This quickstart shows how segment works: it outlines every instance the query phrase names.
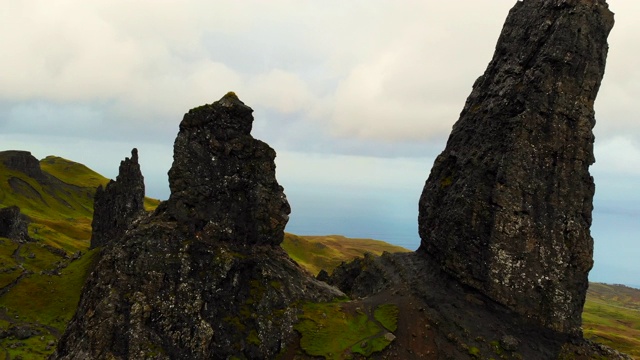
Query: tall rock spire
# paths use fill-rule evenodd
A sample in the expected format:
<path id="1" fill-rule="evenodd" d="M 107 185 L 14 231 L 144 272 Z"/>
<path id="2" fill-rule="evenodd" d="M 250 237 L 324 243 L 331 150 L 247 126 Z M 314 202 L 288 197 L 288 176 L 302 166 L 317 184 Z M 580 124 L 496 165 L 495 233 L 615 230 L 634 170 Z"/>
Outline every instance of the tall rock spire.
<path id="1" fill-rule="evenodd" d="M 548 327 L 561 332 L 579 335 L 582 310 L 588 285 L 587 275 L 592 266 L 593 241 L 590 232 L 594 183 L 588 169 L 594 161 L 592 128 L 595 124 L 593 105 L 604 73 L 608 47 L 607 37 L 613 25 L 613 16 L 604 0 L 525 0 L 517 3 L 509 14 L 497 44 L 494 56 L 484 74 L 478 78 L 442 153 L 438 156 L 423 191 L 419 205 L 419 230 L 422 241 L 418 252 L 424 254 L 462 282 L 481 290 L 495 300 Z"/>
<path id="2" fill-rule="evenodd" d="M 115 181 L 111 180 L 104 188 L 101 186 L 97 189 L 94 200 L 94 214 L 92 222 L 92 234 L 90 247 L 94 248 L 106 245 L 111 241 L 122 237 L 135 217 L 144 211 L 144 201 L 145 191 L 144 178 L 141 172 L 138 160 L 138 151 L 134 147 L 131 157 L 121 161 L 118 175 Z"/>
<path id="3" fill-rule="evenodd" d="M 279 245 L 290 210 L 282 189 L 275 179 L 275 150 L 251 136 L 252 110 L 241 102 L 232 92 L 218 101 L 191 110 L 184 116 L 174 147 L 174 162 L 169 174 L 171 196 L 150 215 L 137 218 L 118 240 L 105 247 L 87 280 L 76 312 L 51 359 L 271 359 L 281 355 L 288 344 L 297 338 L 292 325 L 297 321 L 298 306 L 308 301 L 326 301 L 345 294 L 314 279 L 291 260 Z"/>
<path id="4" fill-rule="evenodd" d="M 244 104 L 233 92 L 229 92 L 219 100 L 209 105 L 204 105 L 191 110 L 185 115 L 180 125 L 180 130 L 174 144 L 174 161 L 169 173 L 171 195 L 168 204 L 170 211 L 180 223 L 188 226 L 191 232 L 203 232 L 205 238 L 249 244 L 280 244 L 291 209 L 282 188 L 275 179 L 275 151 L 264 142 L 254 139 L 250 134 L 253 120 L 252 109 Z"/>

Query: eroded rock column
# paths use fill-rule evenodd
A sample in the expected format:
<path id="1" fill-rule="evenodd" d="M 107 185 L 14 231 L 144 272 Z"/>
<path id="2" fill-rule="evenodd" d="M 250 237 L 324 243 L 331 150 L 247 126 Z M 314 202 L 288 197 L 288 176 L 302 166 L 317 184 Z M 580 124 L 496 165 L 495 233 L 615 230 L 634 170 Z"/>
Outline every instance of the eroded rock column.
<path id="1" fill-rule="evenodd" d="M 419 205 L 419 230 L 422 241 L 419 250 L 461 281 L 483 291 L 492 298 L 552 329 L 572 334 L 580 334 L 581 314 L 588 285 L 587 275 L 592 266 L 593 241 L 590 232 L 594 183 L 588 169 L 594 161 L 592 128 L 595 124 L 593 105 L 604 73 L 608 47 L 607 37 L 613 25 L 613 16 L 604 0 L 526 0 L 518 2 L 510 12 L 487 70 L 476 82 L 443 152 L 437 158 L 423 191 Z"/>

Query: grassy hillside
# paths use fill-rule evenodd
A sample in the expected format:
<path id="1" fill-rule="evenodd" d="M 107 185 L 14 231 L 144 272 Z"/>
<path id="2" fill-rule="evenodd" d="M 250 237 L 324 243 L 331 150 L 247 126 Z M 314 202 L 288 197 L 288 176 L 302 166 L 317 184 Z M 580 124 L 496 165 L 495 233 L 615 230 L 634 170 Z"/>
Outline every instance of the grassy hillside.
<path id="1" fill-rule="evenodd" d="M 35 241 L 21 244 L 5 238 L 0 238 L 0 352 L 12 359 L 20 356 L 24 359 L 42 359 L 52 352 L 56 342 L 74 313 L 79 299 L 81 290 L 92 263 L 97 251 L 87 251 L 91 235 L 91 224 L 93 212 L 93 200 L 97 186 L 106 184 L 110 180 L 81 164 L 58 157 L 50 156 L 40 161 L 40 167 L 44 173 L 44 178 L 37 180 L 21 172 L 7 168 L 4 164 L 3 155 L 0 151 L 0 207 L 16 205 L 31 219 L 29 234 Z M 160 201 L 146 198 L 145 207 L 154 208 Z"/>
<path id="2" fill-rule="evenodd" d="M 345 261 L 349 261 L 357 257 L 363 257 L 366 252 L 376 255 L 380 255 L 384 252 L 407 252 L 410 250 L 381 241 L 369 239 L 358 239 L 348 238 L 339 235 L 319 236 L 299 236 L 287 233 L 281 245 L 289 255 L 293 259 L 316 276 L 321 269 L 331 273 L 333 269 Z"/>
<path id="3" fill-rule="evenodd" d="M 85 166 L 62 158 L 50 156 L 40 162 L 42 170 L 56 180 L 43 184 L 19 172 L 8 169 L 3 165 L 0 152 L 0 207 L 16 205 L 33 220 L 28 232 L 37 241 L 22 244 L 0 237 L 0 350 L 12 360 L 19 356 L 25 359 L 42 359 L 52 352 L 56 342 L 75 311 L 82 286 L 97 252 L 87 250 L 89 244 L 95 187 L 106 184 L 108 180 Z M 585 336 L 640 358 L 640 290 L 617 285 L 591 283 L 583 316 Z M 295 261 L 315 275 L 322 269 L 331 273 L 336 266 L 368 252 L 378 255 L 385 251 L 396 252 L 409 250 L 380 241 L 365 239 L 352 239 L 337 235 L 323 236 L 299 236 L 286 233 L 282 246 Z M 149 210 L 157 207 L 159 200 L 145 198 L 145 207 Z M 305 316 L 312 316 L 314 308 L 305 309 Z"/>
<path id="4" fill-rule="evenodd" d="M 597 283 L 590 283 L 583 315 L 583 328 L 585 337 L 619 350 L 640 359 L 640 290 L 620 285 L 613 285 Z"/>

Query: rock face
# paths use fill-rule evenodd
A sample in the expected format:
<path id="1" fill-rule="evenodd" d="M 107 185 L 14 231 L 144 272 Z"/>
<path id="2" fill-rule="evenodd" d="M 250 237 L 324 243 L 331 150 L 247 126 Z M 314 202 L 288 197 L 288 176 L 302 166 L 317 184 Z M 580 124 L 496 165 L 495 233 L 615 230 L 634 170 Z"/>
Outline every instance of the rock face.
<path id="1" fill-rule="evenodd" d="M 252 110 L 231 93 L 217 102 L 194 109 L 184 116 L 174 150 L 174 163 L 169 173 L 172 193 L 169 200 L 161 204 L 152 215 L 136 217 L 123 237 L 103 249 L 102 256 L 85 285 L 77 311 L 60 341 L 53 359 L 216 359 L 242 358 L 253 359 L 275 358 L 295 337 L 292 325 L 297 319 L 297 306 L 306 301 L 328 300 L 343 295 L 340 291 L 314 279 L 293 262 L 279 246 L 289 210 L 283 191 L 275 179 L 274 150 L 251 137 Z"/>
<path id="2" fill-rule="evenodd" d="M 190 231 L 201 232 L 216 240 L 241 242 L 253 244 L 281 244 L 290 209 L 282 188 L 275 179 L 275 151 L 263 142 L 255 139 L 250 134 L 253 120 L 252 109 L 239 100 L 234 93 L 228 93 L 220 101 L 193 109 L 185 115 L 174 145 L 174 162 L 169 174 L 171 194 L 168 204 L 170 211 L 180 223 L 188 225 Z"/>
<path id="3" fill-rule="evenodd" d="M 28 234 L 28 229 L 29 219 L 20 212 L 20 208 L 16 206 L 12 206 L 0 209 L 0 237 L 8 238 L 19 242 L 23 242 L 31 240 L 30 236 Z"/>
<path id="4" fill-rule="evenodd" d="M 133 148 L 131 159 L 127 158 L 121 162 L 116 180 L 111 180 L 104 189 L 101 185 L 97 189 L 94 200 L 94 213 L 92 223 L 92 235 L 90 248 L 105 246 L 111 240 L 121 238 L 135 217 L 144 211 L 144 200 L 145 192 L 144 179 L 140 169 L 137 149 Z"/>
<path id="5" fill-rule="evenodd" d="M 613 25 L 613 16 L 604 0 L 529 0 L 518 2 L 510 12 L 497 45 L 495 54 L 484 75 L 477 80 L 443 152 L 437 158 L 423 191 L 419 205 L 419 230 L 422 241 L 419 251 L 463 283 L 480 290 L 491 298 L 553 330 L 573 334 L 580 334 L 581 314 L 588 284 L 587 275 L 592 266 L 593 243 L 590 231 L 594 184 L 587 168 L 594 162 L 592 129 L 595 123 L 593 106 L 604 72 L 608 47 L 606 39 Z"/>
<path id="6" fill-rule="evenodd" d="M 41 169 L 39 161 L 28 151 L 12 150 L 1 152 L 3 161 L 6 167 L 13 170 L 19 171 L 37 180 L 41 183 L 50 183 L 49 177 Z"/>

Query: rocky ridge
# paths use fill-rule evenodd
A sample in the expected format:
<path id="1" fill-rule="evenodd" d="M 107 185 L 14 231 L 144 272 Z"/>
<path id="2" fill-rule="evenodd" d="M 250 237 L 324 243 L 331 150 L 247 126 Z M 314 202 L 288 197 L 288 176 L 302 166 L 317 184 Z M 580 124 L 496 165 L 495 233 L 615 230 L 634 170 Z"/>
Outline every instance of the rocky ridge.
<path id="1" fill-rule="evenodd" d="M 14 150 L 2 151 L 2 159 L 5 166 L 9 169 L 21 172 L 45 184 L 49 183 L 52 177 L 42 171 L 39 161 L 28 151 Z"/>

